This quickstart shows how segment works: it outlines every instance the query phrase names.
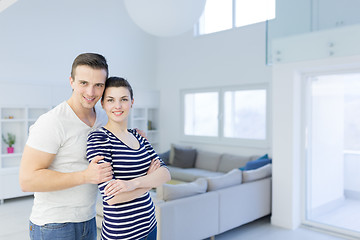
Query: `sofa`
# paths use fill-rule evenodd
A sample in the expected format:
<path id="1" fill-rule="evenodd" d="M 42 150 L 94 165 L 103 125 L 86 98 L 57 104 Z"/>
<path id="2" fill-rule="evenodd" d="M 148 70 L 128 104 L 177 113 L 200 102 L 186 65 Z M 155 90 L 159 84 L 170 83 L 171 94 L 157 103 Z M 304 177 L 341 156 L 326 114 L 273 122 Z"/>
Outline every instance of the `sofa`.
<path id="1" fill-rule="evenodd" d="M 151 193 L 155 206 L 156 216 L 158 224 L 158 240 L 177 240 L 190 239 L 198 240 L 213 237 L 224 232 L 255 220 L 271 213 L 271 160 L 267 155 L 261 156 L 244 156 L 218 153 L 196 149 L 186 146 L 172 145 L 170 150 L 160 155 L 168 167 L 173 180 L 155 189 Z M 101 229 L 102 213 L 101 199 L 97 205 L 97 226 Z"/>

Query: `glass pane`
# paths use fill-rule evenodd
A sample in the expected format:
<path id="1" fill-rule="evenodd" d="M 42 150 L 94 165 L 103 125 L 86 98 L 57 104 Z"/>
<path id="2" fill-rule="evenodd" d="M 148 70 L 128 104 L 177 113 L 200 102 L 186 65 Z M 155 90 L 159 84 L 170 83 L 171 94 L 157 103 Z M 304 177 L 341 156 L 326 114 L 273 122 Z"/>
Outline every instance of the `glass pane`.
<path id="1" fill-rule="evenodd" d="M 238 138 L 251 139 L 266 140 L 266 90 L 242 90 L 240 91 L 229 91 L 225 92 L 224 101 L 224 137 Z"/>
<path id="2" fill-rule="evenodd" d="M 205 93 L 193 93 L 185 95 L 184 109 L 185 117 L 184 131 L 185 135 L 206 136 L 218 136 L 218 92 L 207 92 Z"/>
<path id="3" fill-rule="evenodd" d="M 256 23 L 264 21 L 275 18 L 276 3 L 275 0 L 236 0 L 236 11 L 235 9 L 236 15 L 236 27 L 238 27 Z"/>
<path id="4" fill-rule="evenodd" d="M 232 28 L 232 0 L 207 0 L 203 14 L 200 18 L 199 23 L 199 34 L 206 34 L 220 31 Z"/>
<path id="5" fill-rule="evenodd" d="M 359 143 L 360 135 L 360 74 L 340 74 L 338 75 L 329 75 L 319 76 L 310 79 L 310 90 L 309 103 L 307 114 L 307 119 L 309 128 L 307 160 L 307 194 L 306 219 L 311 222 L 326 228 L 331 227 L 332 231 L 338 232 L 349 231 L 359 234 L 360 230 L 360 224 L 354 224 L 353 213 L 360 211 L 360 147 Z"/>
<path id="6" fill-rule="evenodd" d="M 347 76 L 347 80 L 348 84 L 345 84 L 344 89 L 345 93 L 344 100 L 344 133 L 345 137 L 344 142 L 344 148 L 347 150 L 360 151 L 360 74 L 353 74 Z"/>

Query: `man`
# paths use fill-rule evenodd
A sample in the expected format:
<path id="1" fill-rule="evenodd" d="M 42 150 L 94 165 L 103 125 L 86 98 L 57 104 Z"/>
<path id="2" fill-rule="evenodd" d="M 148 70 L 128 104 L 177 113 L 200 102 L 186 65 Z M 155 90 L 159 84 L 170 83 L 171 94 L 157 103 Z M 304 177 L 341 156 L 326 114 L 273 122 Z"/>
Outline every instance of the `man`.
<path id="1" fill-rule="evenodd" d="M 98 156 L 89 164 L 86 158 L 86 140 L 90 131 L 104 125 L 107 120 L 106 114 L 100 109 L 96 109 L 95 105 L 102 96 L 105 82 L 108 76 L 108 66 L 105 58 L 98 54 L 88 53 L 78 55 L 73 63 L 70 80 L 70 84 L 73 90 L 71 97 L 40 117 L 30 129 L 29 136 L 23 154 L 20 167 L 20 184 L 23 191 L 35 192 L 34 204 L 30 218 L 30 239 L 65 239 L 70 240 L 87 239 L 96 240 L 95 208 L 97 191 L 97 184 L 112 179 L 112 168 L 109 163 L 97 164 L 104 157 Z"/>

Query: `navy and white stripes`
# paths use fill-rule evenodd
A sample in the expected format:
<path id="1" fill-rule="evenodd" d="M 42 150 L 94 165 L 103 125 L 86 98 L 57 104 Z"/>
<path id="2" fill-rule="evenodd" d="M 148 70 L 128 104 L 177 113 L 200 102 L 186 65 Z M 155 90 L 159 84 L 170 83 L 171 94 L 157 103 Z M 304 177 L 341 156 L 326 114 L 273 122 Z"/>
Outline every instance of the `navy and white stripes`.
<path id="1" fill-rule="evenodd" d="M 131 133 L 138 139 L 140 145 L 139 149 L 132 149 L 119 140 L 119 139 L 104 127 L 90 133 L 88 137 L 87 154 L 87 158 L 90 162 L 95 156 L 100 155 L 104 156 L 104 161 L 111 163 L 114 170 L 113 179 L 129 180 L 146 175 L 152 160 L 159 157 L 146 139 L 141 136 L 134 130 L 127 130 Z M 104 213 L 104 218 L 102 232 L 102 239 L 127 239 L 132 240 L 144 238 L 153 230 L 156 225 L 155 212 L 155 207 L 148 192 L 138 198 L 128 202 L 117 204 L 110 206 L 105 202 L 113 197 L 104 195 L 104 189 L 108 183 L 100 183 L 99 189 L 103 197 Z M 166 165 L 161 160 L 161 166 Z"/>

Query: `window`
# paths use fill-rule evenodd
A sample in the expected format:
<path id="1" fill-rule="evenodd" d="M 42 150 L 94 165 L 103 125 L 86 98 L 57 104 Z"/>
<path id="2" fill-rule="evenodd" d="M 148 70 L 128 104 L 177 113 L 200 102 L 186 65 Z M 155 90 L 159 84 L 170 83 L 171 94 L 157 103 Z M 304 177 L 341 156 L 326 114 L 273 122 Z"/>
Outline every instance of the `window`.
<path id="1" fill-rule="evenodd" d="M 252 24 L 264 21 L 275 18 L 275 14 L 276 4 L 275 0 L 207 0 L 203 14 L 199 20 L 198 26 L 198 30 L 197 34 L 202 35 L 221 31 L 233 28 Z"/>
<path id="2" fill-rule="evenodd" d="M 274 19 L 275 17 L 275 9 L 276 11 L 275 4 L 276 4 L 275 0 L 235 0 L 235 4 L 236 8 L 235 7 L 236 23 L 236 27 L 238 27 L 252 24 L 265 21 L 270 19 Z"/>
<path id="3" fill-rule="evenodd" d="M 202 93 L 189 93 L 185 95 L 185 120 L 184 129 L 185 135 L 204 136 L 218 136 L 218 92 L 204 92 Z"/>
<path id="4" fill-rule="evenodd" d="M 266 140 L 266 92 L 263 88 L 259 90 L 251 90 L 229 91 L 225 91 L 224 96 L 224 137 L 236 138 L 253 139 L 257 139 Z"/>
<path id="5" fill-rule="evenodd" d="M 207 0 L 204 11 L 203 15 L 199 18 L 199 35 L 217 32 L 224 30 L 231 29 L 233 25 L 232 4 L 233 0 Z"/>
<path id="6" fill-rule="evenodd" d="M 237 144 L 242 143 L 246 145 L 259 146 L 266 146 L 268 137 L 267 130 L 267 118 L 268 120 L 267 99 L 268 99 L 266 85 L 257 86 L 238 87 L 229 89 L 225 88 L 213 90 L 193 90 L 183 91 L 182 95 L 183 111 L 184 115 L 183 122 L 183 135 L 186 140 L 207 141 L 228 143 L 233 142 Z"/>

